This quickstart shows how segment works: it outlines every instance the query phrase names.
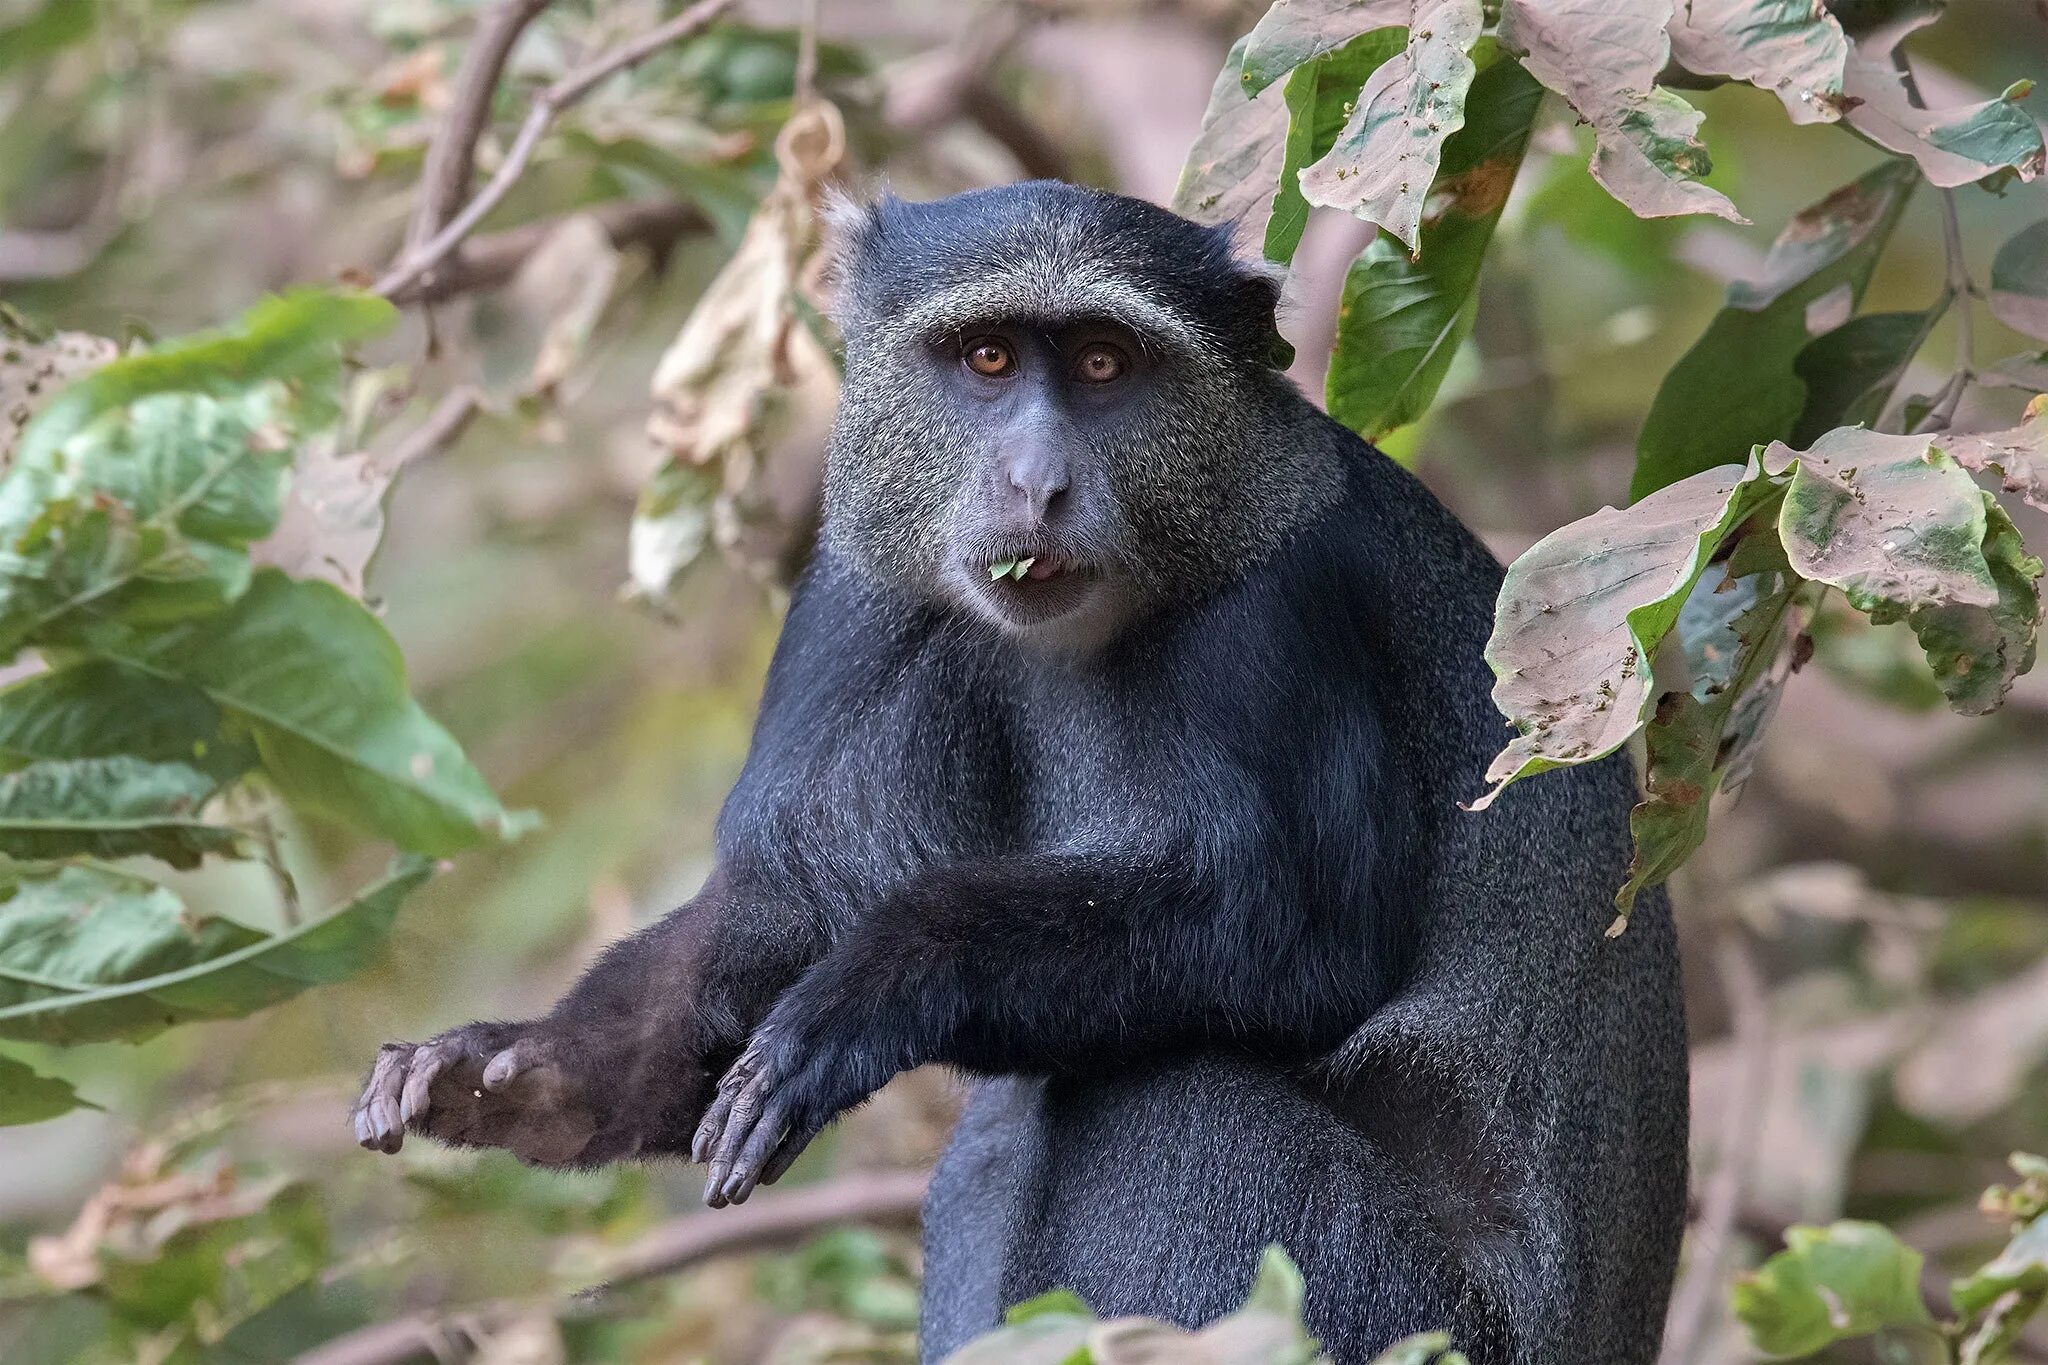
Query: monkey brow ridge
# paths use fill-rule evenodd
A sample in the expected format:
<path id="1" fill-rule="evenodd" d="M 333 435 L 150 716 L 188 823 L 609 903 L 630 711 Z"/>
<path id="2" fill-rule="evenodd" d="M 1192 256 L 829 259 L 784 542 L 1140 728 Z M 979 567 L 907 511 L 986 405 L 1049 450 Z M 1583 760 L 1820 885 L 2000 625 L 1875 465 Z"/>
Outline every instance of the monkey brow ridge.
<path id="1" fill-rule="evenodd" d="M 993 272 L 937 290 L 909 308 L 900 319 L 918 334 L 937 337 L 1000 320 L 1023 320 L 1046 324 L 1105 319 L 1126 327 L 1138 336 L 1196 356 L 1213 352 L 1218 344 L 1213 332 L 1199 320 L 1165 303 L 1126 276 L 1089 272 L 1024 268 Z"/>

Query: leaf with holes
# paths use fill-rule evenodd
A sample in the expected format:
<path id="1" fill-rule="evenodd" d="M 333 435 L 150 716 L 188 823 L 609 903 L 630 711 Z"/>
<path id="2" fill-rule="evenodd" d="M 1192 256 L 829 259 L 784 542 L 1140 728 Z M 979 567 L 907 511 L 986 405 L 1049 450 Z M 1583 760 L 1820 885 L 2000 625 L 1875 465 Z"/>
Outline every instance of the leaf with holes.
<path id="1" fill-rule="evenodd" d="M 1241 75 L 1248 37 L 1234 45 L 1215 81 L 1199 132 L 1183 166 L 1171 203 L 1173 210 L 1204 224 L 1242 224 L 1246 230 L 1263 230 L 1263 220 L 1285 158 L 1289 124 L 1287 105 L 1281 91 L 1270 87 L 1248 95 Z"/>
<path id="2" fill-rule="evenodd" d="M 1673 16 L 1672 0 L 1504 0 L 1499 37 L 1545 86 L 1561 95 L 1595 131 L 1592 176 L 1613 195 L 1643 218 L 1707 212 L 1736 222 L 1747 222 L 1722 194 L 1699 182 L 1711 169 L 1710 157 L 1696 134 L 1702 115 L 1682 98 L 1654 84 L 1671 52 L 1666 28 Z"/>
<path id="3" fill-rule="evenodd" d="M 1246 96 L 1256 96 L 1280 78 L 1353 43 L 1358 37 L 1388 28 L 1405 28 L 1411 19 L 1411 0 L 1277 0 L 1245 39 L 1240 82 Z"/>
<path id="4" fill-rule="evenodd" d="M 1329 153 L 1348 118 L 1358 93 L 1376 69 L 1405 50 L 1408 34 L 1406 28 L 1383 28 L 1297 65 L 1288 77 L 1285 92 L 1289 120 L 1284 159 L 1266 228 L 1263 251 L 1267 259 L 1283 265 L 1292 261 L 1311 212 L 1298 178 L 1300 171 Z"/>
<path id="5" fill-rule="evenodd" d="M 1973 104 L 1935 109 L 1922 108 L 1908 91 L 1907 79 L 1895 60 L 1895 48 L 1909 33 L 1939 17 L 1939 7 L 1914 8 L 1855 43 L 1845 68 L 1844 90 L 1852 102 L 1844 117 L 1849 126 L 1882 148 L 1911 158 L 1928 181 L 1943 188 L 1957 187 L 2002 174 L 2028 182 L 2040 175 L 2048 158 L 2039 124 L 2019 104 L 2032 90 L 2032 81 L 2019 81 L 1995 98 Z"/>
<path id="6" fill-rule="evenodd" d="M 1838 20 L 1815 0 L 1680 0 L 1668 27 L 1672 59 L 1695 74 L 1726 76 L 1776 93 L 1794 123 L 1835 122 L 1844 109 L 1844 79 L 1851 46 Z"/>
<path id="7" fill-rule="evenodd" d="M 1711 470 L 1667 487 L 1624 511 L 1610 507 L 1552 533 L 1514 561 L 1507 571 L 1486 656 L 1496 675 L 1493 701 L 1520 732 L 1492 762 L 1485 777 L 1492 787 L 1471 808 L 1484 809 L 1510 782 L 1548 769 L 1590 762 L 1615 751 L 1650 720 L 1656 693 L 1649 661 L 1674 627 L 1689 593 L 1722 541 L 1776 491 L 1754 458 L 1749 465 Z"/>
<path id="8" fill-rule="evenodd" d="M 1989 433 L 1946 433 L 1933 437 L 1933 442 L 1970 470 L 1998 472 L 2005 490 L 2015 493 L 2034 506 L 2048 512 L 2048 394 L 2030 400 L 2018 427 Z"/>
<path id="9" fill-rule="evenodd" d="M 70 382 L 115 359 L 119 350 L 112 340 L 74 331 L 43 335 L 24 325 L 0 306 L 0 471 L 9 466 L 17 439 L 35 413 Z"/>
<path id="10" fill-rule="evenodd" d="M 1469 53 L 1484 24 L 1479 0 L 1426 0 L 1411 23 L 1406 51 L 1378 67 L 1359 94 L 1354 108 L 1328 155 L 1298 173 L 1302 194 L 1310 204 L 1338 208 L 1385 228 L 1413 251 L 1418 248 L 1424 208 L 1447 139 L 1464 124 L 1466 96 L 1477 70 Z"/>

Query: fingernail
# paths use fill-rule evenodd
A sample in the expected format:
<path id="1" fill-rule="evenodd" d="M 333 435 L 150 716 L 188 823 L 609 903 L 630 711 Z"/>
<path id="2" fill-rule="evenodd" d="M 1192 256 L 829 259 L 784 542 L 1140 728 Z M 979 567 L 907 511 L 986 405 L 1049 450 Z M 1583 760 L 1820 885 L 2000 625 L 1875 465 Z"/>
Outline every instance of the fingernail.
<path id="1" fill-rule="evenodd" d="M 726 1176 L 726 1170 L 723 1163 L 715 1163 L 710 1167 L 704 1193 L 704 1202 L 711 1207 L 721 1207 L 724 1203 L 722 1189 Z"/>

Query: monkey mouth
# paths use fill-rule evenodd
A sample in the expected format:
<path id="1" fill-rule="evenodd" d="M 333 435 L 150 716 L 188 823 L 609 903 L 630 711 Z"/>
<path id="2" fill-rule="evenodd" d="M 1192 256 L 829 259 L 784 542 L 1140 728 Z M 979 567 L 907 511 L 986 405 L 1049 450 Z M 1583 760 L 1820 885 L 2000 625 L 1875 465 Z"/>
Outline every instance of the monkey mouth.
<path id="1" fill-rule="evenodd" d="M 1005 552 L 999 556 L 967 563 L 963 576 L 971 585 L 969 596 L 977 610 L 1009 630 L 1028 631 L 1074 613 L 1094 596 L 1101 576 L 1090 564 L 1058 553 Z"/>

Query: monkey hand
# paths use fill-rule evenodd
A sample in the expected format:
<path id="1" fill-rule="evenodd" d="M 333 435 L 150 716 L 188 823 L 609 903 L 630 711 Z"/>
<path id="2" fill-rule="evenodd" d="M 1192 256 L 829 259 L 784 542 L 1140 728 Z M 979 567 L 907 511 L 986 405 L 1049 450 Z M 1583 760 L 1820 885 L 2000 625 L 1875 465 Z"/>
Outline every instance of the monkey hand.
<path id="1" fill-rule="evenodd" d="M 691 1144 L 691 1159 L 709 1163 L 704 1199 L 712 1208 L 744 1202 L 757 1184 L 774 1184 L 826 1124 L 879 1089 L 900 1068 L 881 1063 L 882 1050 L 820 1025 L 815 1014 L 807 1019 L 802 985 L 787 994 L 722 1078 Z"/>
<path id="2" fill-rule="evenodd" d="M 709 1078 L 696 1058 L 655 1059 L 637 1039 L 611 1038 L 590 1023 L 545 1019 L 523 1023 L 475 1023 L 419 1044 L 385 1043 L 350 1115 L 357 1142 L 368 1150 L 396 1153 L 407 1131 L 454 1145 L 504 1148 L 530 1164 L 555 1167 L 593 1165 L 659 1149 L 664 1116 L 682 1108 L 693 1119 Z"/>

